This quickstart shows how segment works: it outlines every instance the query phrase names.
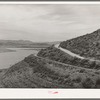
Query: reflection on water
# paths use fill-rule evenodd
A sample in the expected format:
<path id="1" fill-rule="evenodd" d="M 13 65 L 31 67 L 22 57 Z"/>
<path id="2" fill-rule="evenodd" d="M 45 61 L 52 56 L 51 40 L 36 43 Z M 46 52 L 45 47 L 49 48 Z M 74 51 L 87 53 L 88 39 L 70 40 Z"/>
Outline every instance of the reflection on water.
<path id="1" fill-rule="evenodd" d="M 28 50 L 25 50 L 26 48 L 25 49 L 21 48 L 10 48 L 8 49 L 15 50 L 17 51 L 15 52 L 10 52 L 0 53 L 0 69 L 7 68 L 8 68 L 12 65 L 22 60 L 26 57 L 30 55 L 31 54 L 37 54 L 38 52 L 39 51 L 28 49 L 30 50 L 26 49 Z"/>

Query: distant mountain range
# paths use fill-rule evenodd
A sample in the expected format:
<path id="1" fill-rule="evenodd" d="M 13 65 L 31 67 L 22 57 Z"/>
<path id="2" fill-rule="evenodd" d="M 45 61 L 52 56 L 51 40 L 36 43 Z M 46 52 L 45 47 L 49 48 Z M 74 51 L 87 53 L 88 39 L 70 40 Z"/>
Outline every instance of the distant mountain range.
<path id="1" fill-rule="evenodd" d="M 38 42 L 34 42 L 27 40 L 0 40 L 0 47 L 13 48 L 13 47 L 18 48 L 42 48 L 49 47 L 49 46 L 54 44 L 59 42 L 42 42 L 44 43 Z"/>
<path id="2" fill-rule="evenodd" d="M 0 43 L 15 43 L 18 44 L 16 43 L 23 44 L 32 44 L 34 42 L 27 40 L 0 40 Z"/>

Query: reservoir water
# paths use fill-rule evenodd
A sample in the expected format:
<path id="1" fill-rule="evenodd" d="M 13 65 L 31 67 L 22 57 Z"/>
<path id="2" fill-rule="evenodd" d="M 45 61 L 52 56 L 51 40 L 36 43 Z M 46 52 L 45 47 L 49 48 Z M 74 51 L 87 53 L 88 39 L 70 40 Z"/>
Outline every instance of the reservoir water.
<path id="1" fill-rule="evenodd" d="M 31 54 L 37 54 L 38 52 L 38 50 L 27 48 L 8 48 L 11 50 L 17 50 L 14 52 L 6 52 L 0 53 L 0 69 L 8 68 L 18 62 L 22 60 L 26 57 L 30 55 Z"/>

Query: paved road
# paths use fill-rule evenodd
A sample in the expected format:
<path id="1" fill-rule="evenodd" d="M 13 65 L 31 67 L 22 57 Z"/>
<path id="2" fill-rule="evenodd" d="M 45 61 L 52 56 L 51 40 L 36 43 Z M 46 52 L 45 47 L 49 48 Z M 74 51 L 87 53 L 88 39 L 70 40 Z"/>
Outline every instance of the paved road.
<path id="1" fill-rule="evenodd" d="M 83 57 L 70 51 L 66 49 L 59 47 L 59 44 L 56 44 L 55 47 L 70 55 L 74 57 L 76 57 L 82 59 L 86 59 L 91 61 L 95 61 L 100 63 L 100 60 L 89 58 Z"/>
<path id="2" fill-rule="evenodd" d="M 61 50 L 66 53 L 70 54 L 71 56 L 80 58 L 81 59 L 87 59 L 91 61 L 95 61 L 100 62 L 100 60 L 91 59 L 83 57 L 80 56 L 76 54 L 71 52 L 68 50 L 64 49 L 60 47 L 59 48 L 59 44 L 56 44 L 55 47 Z M 49 59 L 42 57 L 36 55 L 38 54 L 32 54 L 35 56 L 39 58 L 47 60 L 60 64 L 68 66 L 72 66 L 76 68 L 80 68 L 78 66 L 74 66 L 74 65 L 67 64 L 60 62 Z M 95 69 L 93 69 L 85 68 L 81 67 L 82 69 L 93 70 Z"/>
<path id="3" fill-rule="evenodd" d="M 59 44 L 56 44 L 55 47 L 68 54 L 74 57 L 81 58 L 79 59 L 84 59 L 84 57 L 79 56 L 79 55 L 72 52 L 66 49 L 64 49 L 60 47 L 59 48 Z"/>

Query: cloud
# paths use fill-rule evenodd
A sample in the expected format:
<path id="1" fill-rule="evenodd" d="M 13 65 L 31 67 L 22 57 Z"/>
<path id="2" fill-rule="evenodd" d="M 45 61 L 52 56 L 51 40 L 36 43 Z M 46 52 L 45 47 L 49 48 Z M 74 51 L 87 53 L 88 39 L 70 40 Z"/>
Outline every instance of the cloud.
<path id="1" fill-rule="evenodd" d="M 100 5 L 80 5 L 62 4 L 50 4 L 52 5 L 46 4 L 31 4 L 23 5 L 21 4 L 17 5 L 11 4 L 13 5 L 5 5 L 1 4 L 0 7 L 0 39 L 26 39 L 34 41 L 52 41 L 65 40 L 71 38 L 88 33 L 93 31 L 99 28 L 100 24 Z"/>

